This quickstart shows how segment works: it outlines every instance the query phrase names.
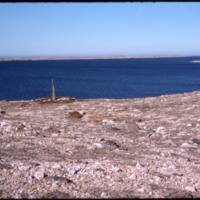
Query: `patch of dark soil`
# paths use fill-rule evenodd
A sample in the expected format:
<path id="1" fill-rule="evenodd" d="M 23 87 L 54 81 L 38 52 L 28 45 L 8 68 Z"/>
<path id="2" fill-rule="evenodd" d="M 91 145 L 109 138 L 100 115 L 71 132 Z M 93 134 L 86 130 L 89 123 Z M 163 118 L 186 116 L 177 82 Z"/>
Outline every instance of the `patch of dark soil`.
<path id="1" fill-rule="evenodd" d="M 59 130 L 60 129 L 55 126 L 51 126 L 47 129 L 45 130 L 51 133 L 61 133 L 61 131 Z"/>
<path id="2" fill-rule="evenodd" d="M 181 198 L 179 199 L 185 198 L 183 199 L 188 198 L 193 198 L 193 196 L 190 192 L 184 191 L 180 191 L 172 189 L 166 188 L 168 189 L 166 189 L 168 194 L 163 197 L 166 198 L 171 198 L 169 199 L 173 198 L 171 199 L 176 198 Z"/>
<path id="3" fill-rule="evenodd" d="M 3 193 L 3 190 L 0 190 L 0 199 Z"/>
<path id="4" fill-rule="evenodd" d="M 109 191 L 102 188 L 93 187 L 95 188 L 93 188 L 88 189 L 91 191 L 89 191 L 92 196 L 96 198 L 108 198 L 108 199 L 112 198 L 116 199 L 117 198 L 137 198 L 133 190 L 127 190 L 126 192 L 126 190 L 122 192 L 122 191 L 113 190 L 109 190 Z"/>
<path id="5" fill-rule="evenodd" d="M 73 183 L 73 181 L 68 178 L 59 176 L 46 176 L 46 179 L 55 181 L 59 181 L 69 183 Z"/>
<path id="6" fill-rule="evenodd" d="M 47 199 L 45 198 L 50 199 L 64 199 L 73 198 L 67 193 L 61 192 L 57 190 L 46 194 L 41 198 L 43 199 Z"/>
<path id="7" fill-rule="evenodd" d="M 96 148 L 97 149 L 88 149 L 84 146 L 76 146 L 74 149 L 73 154 L 70 156 L 74 159 L 92 159 L 92 158 L 96 159 L 101 156 L 105 153 L 105 150 Z"/>
<path id="8" fill-rule="evenodd" d="M 24 103 L 20 103 L 19 106 L 20 107 L 26 107 L 30 105 L 30 103 L 28 102 L 22 102 Z"/>
<path id="9" fill-rule="evenodd" d="M 11 148 L 12 149 L 5 150 L 1 149 L 1 156 L 5 157 L 9 157 L 13 159 L 22 160 L 30 160 L 36 158 L 37 153 L 35 152 L 28 152 L 28 149 L 26 148 L 19 149 Z"/>
<path id="10" fill-rule="evenodd" d="M 163 187 L 159 185 L 155 184 L 150 184 L 151 189 L 154 190 L 159 190 L 163 189 Z"/>
<path id="11" fill-rule="evenodd" d="M 28 199 L 29 197 L 29 196 L 26 192 L 22 192 L 20 199 Z"/>
<path id="12" fill-rule="evenodd" d="M 11 165 L 7 164 L 0 163 L 0 169 L 5 169 L 10 170 L 8 169 L 13 169 L 13 167 Z"/>

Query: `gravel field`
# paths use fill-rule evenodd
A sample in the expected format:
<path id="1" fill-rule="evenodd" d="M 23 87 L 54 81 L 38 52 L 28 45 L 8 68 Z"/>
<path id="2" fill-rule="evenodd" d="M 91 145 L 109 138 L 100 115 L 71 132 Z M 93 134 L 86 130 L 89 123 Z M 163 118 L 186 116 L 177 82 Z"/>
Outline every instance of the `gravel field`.
<path id="1" fill-rule="evenodd" d="M 0 198 L 120 198 L 174 198 L 183 197 L 191 198 L 200 197 L 200 91 L 181 94 L 160 96 L 156 97 L 128 99 L 107 99 L 69 100 L 65 98 L 51 102 L 44 100 L 20 101 L 0 101 Z"/>

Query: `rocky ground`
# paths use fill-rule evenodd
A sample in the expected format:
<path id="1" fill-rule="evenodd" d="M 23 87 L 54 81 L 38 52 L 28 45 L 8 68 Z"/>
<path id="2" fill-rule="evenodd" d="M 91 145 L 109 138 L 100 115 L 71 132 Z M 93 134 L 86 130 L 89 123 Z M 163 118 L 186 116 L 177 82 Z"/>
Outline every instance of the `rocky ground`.
<path id="1" fill-rule="evenodd" d="M 51 102 L 38 100 L 34 101 L 0 101 L 0 198 L 117 198 L 121 197 L 140 198 L 155 198 L 200 197 L 200 92 L 187 93 L 149 98 L 119 100 L 109 99 L 61 101 Z"/>

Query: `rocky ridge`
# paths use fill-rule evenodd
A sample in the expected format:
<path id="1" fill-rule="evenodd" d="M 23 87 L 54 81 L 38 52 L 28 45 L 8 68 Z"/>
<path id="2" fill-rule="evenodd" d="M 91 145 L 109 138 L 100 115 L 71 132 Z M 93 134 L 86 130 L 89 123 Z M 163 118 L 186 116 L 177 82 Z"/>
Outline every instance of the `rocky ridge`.
<path id="1" fill-rule="evenodd" d="M 136 99 L 97 99 L 65 101 L 47 102 L 41 101 L 0 101 L 0 198 L 117 198 L 122 197 L 137 198 L 157 198 L 200 197 L 200 130 L 200 91 L 188 93 Z"/>

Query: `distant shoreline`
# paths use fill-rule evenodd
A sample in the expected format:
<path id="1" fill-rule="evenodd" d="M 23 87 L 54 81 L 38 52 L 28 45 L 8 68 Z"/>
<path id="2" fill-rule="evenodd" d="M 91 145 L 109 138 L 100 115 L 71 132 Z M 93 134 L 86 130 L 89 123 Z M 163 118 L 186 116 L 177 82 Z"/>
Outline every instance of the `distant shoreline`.
<path id="1" fill-rule="evenodd" d="M 142 57 L 124 56 L 114 56 L 102 57 L 98 56 L 100 57 L 11 57 L 5 58 L 7 57 L 0 58 L 0 62 L 13 61 L 46 61 L 63 60 L 103 60 L 120 59 L 151 59 L 168 58 L 188 58 L 192 57 L 192 58 L 196 57 L 200 57 L 200 56 L 151 56 L 147 57 L 147 56 Z"/>
<path id="2" fill-rule="evenodd" d="M 192 61 L 190 62 L 192 63 L 200 63 L 200 60 L 194 60 Z"/>
<path id="3" fill-rule="evenodd" d="M 200 90 L 194 90 L 192 91 L 179 92 L 164 94 L 154 95 L 150 96 L 138 97 L 118 98 L 110 98 L 106 97 L 94 98 L 78 98 L 70 96 L 57 96 L 56 99 L 58 99 L 54 101 L 55 103 L 62 102 L 66 102 L 71 100 L 74 101 L 112 101 L 121 101 L 136 100 L 140 100 L 156 98 L 160 98 L 164 97 L 165 98 L 170 97 L 174 97 L 185 96 L 195 94 L 199 94 L 200 97 Z M 13 100 L 5 99 L 0 99 L 0 103 L 5 102 L 17 103 L 18 102 L 47 102 L 51 103 L 50 98 L 51 100 L 50 96 L 46 96 L 34 98 L 26 99 L 11 99 Z"/>
<path id="4" fill-rule="evenodd" d="M 200 91 L 198 90 L 192 90 L 194 91 L 181 92 L 165 94 L 156 95 L 152 96 L 140 97 L 119 98 L 106 98 L 100 97 L 102 98 L 79 98 L 68 96 L 57 96 L 57 100 L 54 101 L 54 103 L 65 102 L 69 101 L 70 99 L 73 101 L 110 101 L 123 101 L 136 100 L 140 100 L 156 98 L 162 98 L 173 97 L 186 96 L 194 94 L 199 94 L 200 96 Z M 29 99 L 20 99 L 12 100 L 4 99 L 0 99 L 0 103 L 5 102 L 15 103 L 26 102 L 28 103 L 33 102 L 46 102 L 53 103 L 49 100 L 51 99 L 50 96 L 45 96 L 47 97 L 41 97 Z"/>

